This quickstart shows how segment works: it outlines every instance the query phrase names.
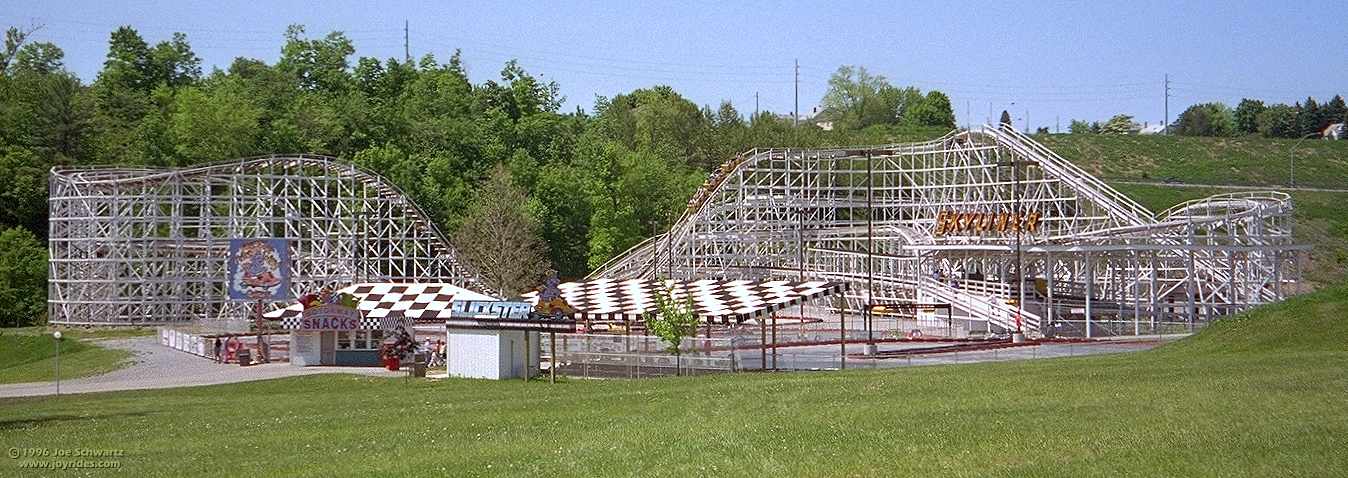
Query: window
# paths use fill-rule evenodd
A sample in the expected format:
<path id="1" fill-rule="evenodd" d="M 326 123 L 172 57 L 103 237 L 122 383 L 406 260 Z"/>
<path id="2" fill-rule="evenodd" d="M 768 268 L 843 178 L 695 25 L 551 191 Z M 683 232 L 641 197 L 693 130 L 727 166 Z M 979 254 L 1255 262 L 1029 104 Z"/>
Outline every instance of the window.
<path id="1" fill-rule="evenodd" d="M 337 331 L 337 350 L 348 350 L 352 348 L 351 336 L 350 332 L 344 331 Z"/>
<path id="2" fill-rule="evenodd" d="M 353 331 L 354 341 L 353 348 L 356 349 L 364 350 L 368 349 L 367 344 L 368 332 L 364 331 Z"/>
<path id="3" fill-rule="evenodd" d="M 370 330 L 370 336 L 369 345 L 370 349 L 378 349 L 382 343 L 383 339 L 383 330 Z"/>

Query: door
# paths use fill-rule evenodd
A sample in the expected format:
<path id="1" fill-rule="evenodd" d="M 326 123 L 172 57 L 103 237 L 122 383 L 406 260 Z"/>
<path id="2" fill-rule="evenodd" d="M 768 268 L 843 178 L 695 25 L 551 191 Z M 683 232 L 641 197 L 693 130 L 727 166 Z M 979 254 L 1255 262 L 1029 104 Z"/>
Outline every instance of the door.
<path id="1" fill-rule="evenodd" d="M 334 365 L 336 362 L 336 331 L 322 331 L 320 337 L 320 365 Z"/>

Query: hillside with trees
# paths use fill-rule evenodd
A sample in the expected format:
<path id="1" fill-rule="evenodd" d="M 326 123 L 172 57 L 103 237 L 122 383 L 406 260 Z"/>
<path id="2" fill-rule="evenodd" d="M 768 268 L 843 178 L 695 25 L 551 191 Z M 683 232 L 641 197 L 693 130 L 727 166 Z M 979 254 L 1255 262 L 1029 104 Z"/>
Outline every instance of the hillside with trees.
<path id="1" fill-rule="evenodd" d="M 29 41 L 30 30 L 8 29 L 0 56 L 0 166 L 9 174 L 0 189 L 0 237 L 6 252 L 0 259 L 0 295 L 13 305 L 0 314 L 0 324 L 19 325 L 35 321 L 44 309 L 47 173 L 53 167 L 105 165 L 148 167 L 178 167 L 272 153 L 318 153 L 349 161 L 389 179 L 423 208 L 473 263 L 507 265 L 482 267 L 489 280 L 513 290 L 529 287 L 530 276 L 550 267 L 574 279 L 670 225 L 709 172 L 737 153 L 756 147 L 811 147 L 919 141 L 941 136 L 956 126 L 950 98 L 940 91 L 897 85 L 861 66 L 843 65 L 832 74 L 818 114 L 802 119 L 766 111 L 746 117 L 729 102 L 699 106 L 668 86 L 657 85 L 595 98 L 591 110 L 564 111 L 558 84 L 542 80 L 513 61 L 505 62 L 494 79 L 474 83 L 457 51 L 446 60 L 429 54 L 415 60 L 355 57 L 355 43 L 340 31 L 315 36 L 297 24 L 277 40 L 281 54 L 275 64 L 240 56 L 225 68 L 205 71 L 186 34 L 149 39 L 130 26 L 111 31 L 103 67 L 88 85 L 65 68 L 63 51 L 56 44 Z M 1283 176 L 1279 159 L 1294 145 L 1257 136 L 1294 138 L 1345 114 L 1341 96 L 1320 105 L 1312 98 L 1291 107 L 1246 100 L 1233 110 L 1216 103 L 1196 105 L 1183 112 L 1173 127 L 1179 134 L 1222 138 L 1141 137 L 1131 116 L 1117 115 L 1102 124 L 1072 121 L 1070 135 L 1041 135 L 1049 145 L 1106 178 L 1142 179 L 1174 176 L 1197 182 L 1276 183 Z M 1348 170 L 1342 147 L 1306 144 L 1296 148 L 1303 185 L 1341 186 Z M 493 234 L 518 256 L 504 259 L 466 238 Z M 516 197 L 508 208 L 494 207 L 497 197 Z M 524 274 L 510 270 L 517 262 L 530 264 Z"/>
<path id="2" fill-rule="evenodd" d="M 572 279 L 668 226 L 709 171 L 737 153 L 757 146 L 817 146 L 914 141 L 940 136 L 954 126 L 948 97 L 939 92 L 897 87 L 859 67 L 840 67 L 823 102 L 839 101 L 844 121 L 831 131 L 768 112 L 747 118 L 727 101 L 714 108 L 693 103 L 668 86 L 654 86 L 597 98 L 591 111 L 562 111 L 558 84 L 541 80 L 512 60 L 501 66 L 497 78 L 474 84 L 457 52 L 446 60 L 429 55 L 413 60 L 354 57 L 355 44 L 340 31 L 315 36 L 296 24 L 277 40 L 281 55 L 274 64 L 240 56 L 224 69 L 205 71 L 186 34 L 149 39 L 130 26 L 111 31 L 104 65 L 88 85 L 65 68 L 63 51 L 56 44 L 28 41 L 32 30 L 8 29 L 0 59 L 0 166 L 10 173 L 0 192 L 0 236 L 7 252 L 0 267 L 0 295 L 16 306 L 0 314 L 0 324 L 22 324 L 35 321 L 45 299 L 46 178 L 51 167 L 106 165 L 149 167 L 178 167 L 271 153 L 318 153 L 352 162 L 387 178 L 414 199 L 450 237 L 466 242 L 462 228 L 504 228 L 505 248 L 521 251 L 535 273 L 551 266 Z M 484 268 L 491 282 L 519 289 L 528 281 L 502 268 Z M 464 243 L 469 262 L 503 263 L 486 248 Z M 521 201 L 500 211 L 489 205 L 502 190 Z"/>

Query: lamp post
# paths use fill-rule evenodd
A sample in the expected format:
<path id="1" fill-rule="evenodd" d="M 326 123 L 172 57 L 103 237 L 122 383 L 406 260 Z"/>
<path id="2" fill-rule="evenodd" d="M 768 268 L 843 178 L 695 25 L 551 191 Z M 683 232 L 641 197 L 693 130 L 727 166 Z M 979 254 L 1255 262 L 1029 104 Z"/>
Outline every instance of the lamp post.
<path id="1" fill-rule="evenodd" d="M 55 363 L 56 393 L 59 398 L 60 392 L 60 370 L 59 365 L 60 347 L 62 336 L 62 332 L 58 330 L 53 333 L 56 348 Z"/>
<path id="2" fill-rule="evenodd" d="M 1296 148 L 1300 145 L 1302 141 L 1316 135 L 1321 134 L 1314 132 L 1301 136 L 1289 151 L 1289 161 L 1290 165 L 1289 174 L 1289 187 L 1295 187 L 1295 156 L 1294 156 Z"/>

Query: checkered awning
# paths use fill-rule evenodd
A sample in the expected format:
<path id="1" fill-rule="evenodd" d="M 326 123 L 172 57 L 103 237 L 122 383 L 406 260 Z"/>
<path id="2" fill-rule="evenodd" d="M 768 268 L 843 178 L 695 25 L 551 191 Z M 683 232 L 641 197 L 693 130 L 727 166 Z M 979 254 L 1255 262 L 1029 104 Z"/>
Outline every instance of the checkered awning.
<path id="1" fill-rule="evenodd" d="M 358 304 L 357 308 L 365 320 L 372 323 L 385 318 L 409 318 L 413 320 L 441 320 L 450 318 L 451 303 L 456 300 L 498 300 L 492 297 L 453 285 L 442 283 L 362 283 L 346 287 L 336 292 L 352 294 L 356 299 Z M 271 311 L 264 314 L 267 319 L 282 320 L 299 317 L 303 309 L 302 305 L 297 303 L 285 308 Z"/>
<path id="2" fill-rule="evenodd" d="M 736 323 L 768 315 L 776 311 L 800 304 L 808 300 L 840 294 L 847 289 L 847 284 L 842 282 L 811 281 L 803 282 L 776 281 L 758 282 L 743 280 L 726 281 L 718 280 L 675 281 L 661 280 L 632 280 L 618 281 L 606 279 L 592 281 L 564 283 L 559 285 L 563 299 L 577 310 L 575 319 L 598 321 L 635 321 L 656 309 L 655 296 L 662 282 L 674 291 L 676 300 L 691 295 L 694 312 L 702 322 Z M 537 303 L 537 291 L 523 296 L 528 302 Z"/>

